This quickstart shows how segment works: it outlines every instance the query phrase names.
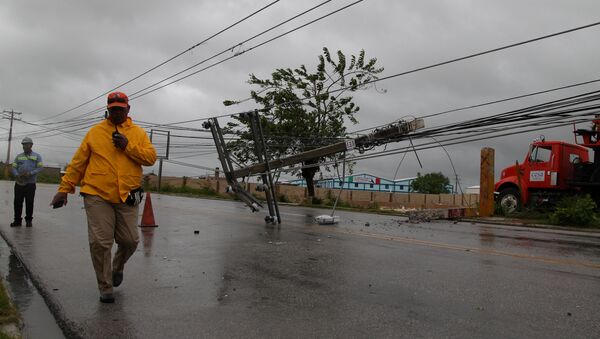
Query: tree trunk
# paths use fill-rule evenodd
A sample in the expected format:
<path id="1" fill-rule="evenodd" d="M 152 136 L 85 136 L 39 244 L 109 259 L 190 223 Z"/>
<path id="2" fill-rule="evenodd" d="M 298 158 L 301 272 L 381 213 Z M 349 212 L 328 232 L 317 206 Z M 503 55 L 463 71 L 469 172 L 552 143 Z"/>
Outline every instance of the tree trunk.
<path id="1" fill-rule="evenodd" d="M 301 170 L 302 176 L 306 182 L 307 184 L 308 197 L 312 199 L 315 195 L 314 180 L 313 181 L 314 176 L 319 169 L 319 167 L 307 167 L 309 168 L 304 168 Z M 312 160 L 309 160 L 304 163 L 304 165 L 312 165 L 317 163 L 319 161 L 316 159 Z"/>

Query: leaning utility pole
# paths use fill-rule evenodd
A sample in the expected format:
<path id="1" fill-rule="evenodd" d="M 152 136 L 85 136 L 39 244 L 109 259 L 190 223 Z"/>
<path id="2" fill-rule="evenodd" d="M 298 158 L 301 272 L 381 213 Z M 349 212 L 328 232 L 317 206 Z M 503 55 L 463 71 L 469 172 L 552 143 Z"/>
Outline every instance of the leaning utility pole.
<path id="1" fill-rule="evenodd" d="M 4 168 L 8 168 L 8 164 L 10 164 L 10 153 L 12 136 L 13 120 L 15 120 L 14 115 L 20 115 L 23 113 L 19 112 L 15 112 L 11 109 L 10 111 L 4 110 L 1 112 L 5 114 L 1 117 L 5 119 L 10 119 L 10 124 L 8 141 L 8 145 L 6 163 L 6 167 Z M 11 114 L 9 118 L 6 114 Z M 18 120 L 20 119 L 15 119 Z"/>
<path id="2" fill-rule="evenodd" d="M 202 124 L 205 129 L 210 129 L 216 146 L 219 159 L 222 165 L 224 175 L 229 185 L 227 191 L 234 194 L 255 212 L 263 205 L 250 193 L 243 186 L 238 180 L 253 175 L 260 175 L 263 184 L 257 186 L 257 191 L 265 193 L 269 214 L 264 220 L 268 223 L 282 223 L 277 204 L 275 188 L 271 171 L 298 164 L 309 160 L 318 159 L 335 154 L 357 149 L 361 153 L 370 148 L 406 139 L 408 133 L 424 127 L 424 119 L 416 119 L 409 121 L 398 121 L 378 129 L 367 135 L 352 139 L 347 139 L 343 141 L 279 159 L 269 159 L 269 158 L 257 111 L 241 114 L 250 120 L 250 129 L 253 136 L 254 150 L 259 163 L 242 168 L 234 169 L 232 162 L 231 155 L 218 122 L 217 118 L 210 118 Z"/>

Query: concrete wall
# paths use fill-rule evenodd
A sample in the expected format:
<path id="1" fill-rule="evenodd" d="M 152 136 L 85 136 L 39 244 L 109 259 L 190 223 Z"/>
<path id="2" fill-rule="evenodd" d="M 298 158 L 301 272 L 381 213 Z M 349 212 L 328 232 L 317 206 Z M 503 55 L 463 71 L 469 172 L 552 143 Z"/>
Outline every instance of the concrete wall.
<path id="1" fill-rule="evenodd" d="M 397 193 L 345 190 L 340 195 L 340 202 L 357 207 L 377 206 L 392 209 L 408 209 L 412 208 L 421 209 L 458 207 L 477 207 L 479 200 L 479 194 L 441 194 L 437 195 L 414 193 Z M 228 185 L 225 179 L 216 180 L 215 178 L 201 179 L 173 177 L 163 177 L 162 186 L 168 185 L 178 187 L 185 185 L 192 188 L 209 188 L 217 192 L 221 195 L 228 195 L 225 191 Z M 278 200 L 294 203 L 300 203 L 305 201 L 307 197 L 307 189 L 299 186 L 283 185 L 277 184 L 276 189 Z M 339 189 L 315 188 L 315 195 L 322 200 L 334 202 L 339 193 Z M 244 184 L 246 190 L 259 199 L 265 199 L 264 192 L 256 192 L 256 183 Z M 154 175 L 146 175 L 149 185 L 156 187 L 158 183 L 158 177 Z"/>
<path id="2" fill-rule="evenodd" d="M 307 194 L 306 188 L 297 186 L 283 185 L 277 185 L 277 190 L 278 194 L 286 197 L 287 201 L 295 203 L 300 203 L 306 198 Z"/>

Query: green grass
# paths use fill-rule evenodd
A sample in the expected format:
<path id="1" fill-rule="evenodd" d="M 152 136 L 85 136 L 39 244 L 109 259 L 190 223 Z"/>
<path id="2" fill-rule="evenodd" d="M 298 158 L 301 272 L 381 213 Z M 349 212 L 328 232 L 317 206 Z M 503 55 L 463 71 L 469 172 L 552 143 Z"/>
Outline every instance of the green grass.
<path id="1" fill-rule="evenodd" d="M 47 175 L 43 174 L 39 174 L 37 178 L 37 182 L 40 183 L 59 184 L 60 182 L 60 177 Z"/>
<path id="2" fill-rule="evenodd" d="M 598 209 L 595 202 L 588 194 L 584 196 L 568 196 L 563 198 L 557 205 L 554 211 L 549 216 L 550 223 L 561 225 L 574 225 L 580 227 L 585 227 L 596 228 L 600 227 L 600 218 L 597 213 Z"/>
<path id="3" fill-rule="evenodd" d="M 186 186 L 177 186 L 179 187 L 174 186 L 166 185 L 161 187 L 161 193 L 182 195 L 189 196 L 207 197 L 220 198 L 219 194 L 213 189 L 208 187 L 197 188 L 193 188 Z M 146 186 L 148 187 L 144 187 L 144 190 L 153 192 L 157 192 L 156 187 L 150 187 Z"/>
<path id="4" fill-rule="evenodd" d="M 0 339 L 15 339 L 15 337 L 10 336 L 4 333 L 0 332 Z"/>
<path id="5" fill-rule="evenodd" d="M 556 211 L 549 209 L 544 210 L 536 209 L 528 209 L 526 208 L 508 215 L 498 214 L 496 215 L 524 223 L 525 224 L 536 224 L 553 225 L 566 227 L 583 228 L 596 228 L 600 229 L 600 218 L 596 212 L 596 222 L 586 225 L 573 223 L 568 220 L 558 220 L 552 217 Z"/>
<path id="6" fill-rule="evenodd" d="M 60 178 L 56 176 L 47 175 L 43 174 L 38 174 L 36 182 L 38 183 L 42 183 L 59 184 L 60 182 Z M 11 176 L 7 177 L 6 177 L 0 172 L 0 180 L 5 180 L 14 181 L 14 180 Z"/>
<path id="7" fill-rule="evenodd" d="M 20 319 L 20 315 L 17 310 L 12 303 L 8 295 L 4 285 L 4 281 L 0 281 L 0 326 L 5 324 L 18 322 Z"/>
<path id="8" fill-rule="evenodd" d="M 580 228 L 600 228 L 600 212 L 594 200 L 588 195 L 566 195 L 555 205 L 547 206 L 543 208 L 524 208 L 516 212 L 509 214 L 505 213 L 496 205 L 496 215 L 519 221 L 525 224 L 544 224 Z"/>

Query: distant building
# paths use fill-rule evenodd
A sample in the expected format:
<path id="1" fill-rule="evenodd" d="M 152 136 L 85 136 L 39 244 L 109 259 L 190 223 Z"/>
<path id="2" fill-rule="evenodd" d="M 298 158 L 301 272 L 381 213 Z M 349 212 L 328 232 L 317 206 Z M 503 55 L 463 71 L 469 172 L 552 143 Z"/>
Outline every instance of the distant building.
<path id="1" fill-rule="evenodd" d="M 337 177 L 324 178 L 315 180 L 315 187 L 322 188 L 338 189 L 342 187 L 346 190 L 375 191 L 380 192 L 390 192 L 407 193 L 414 192 L 411 188 L 411 183 L 418 177 L 411 177 L 393 180 L 378 177 L 365 173 L 346 176 L 341 180 Z M 303 187 L 307 186 L 304 179 L 296 179 L 294 180 L 287 181 L 283 184 L 289 184 Z M 451 185 L 446 186 L 449 192 L 454 192 L 454 186 Z"/>
<path id="2" fill-rule="evenodd" d="M 401 179 L 391 180 L 374 176 L 366 173 L 344 176 L 341 181 L 339 177 L 333 177 L 315 180 L 315 186 L 321 188 L 327 188 L 338 189 L 342 187 L 346 190 L 377 191 L 380 192 L 394 192 L 407 193 L 411 192 L 411 183 L 416 177 L 405 178 Z M 289 180 L 285 183 L 306 187 L 306 183 L 304 179 Z"/>
<path id="3" fill-rule="evenodd" d="M 478 185 L 474 186 L 470 186 L 466 188 L 465 193 L 468 194 L 479 194 L 480 192 L 480 186 Z"/>

